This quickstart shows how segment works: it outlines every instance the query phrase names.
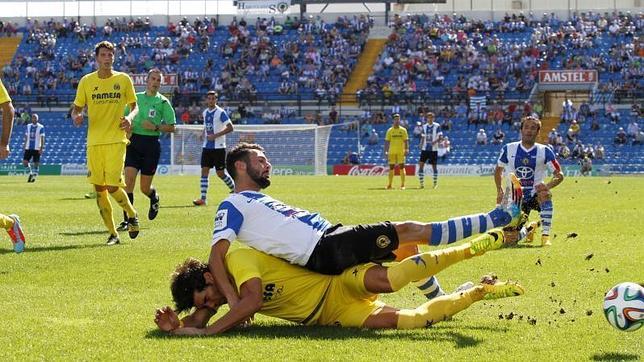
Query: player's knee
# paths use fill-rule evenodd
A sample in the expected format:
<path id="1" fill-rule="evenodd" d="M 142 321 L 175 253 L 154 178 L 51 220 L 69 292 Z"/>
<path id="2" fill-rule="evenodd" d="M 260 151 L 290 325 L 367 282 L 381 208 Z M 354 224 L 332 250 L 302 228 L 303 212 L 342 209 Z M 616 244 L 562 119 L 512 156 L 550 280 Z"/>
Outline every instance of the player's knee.
<path id="1" fill-rule="evenodd" d="M 393 224 L 394 225 L 399 239 L 399 243 L 411 242 L 411 241 L 415 242 L 420 241 L 426 239 L 426 236 L 429 231 L 427 229 L 428 225 L 422 223 L 411 221 L 406 221 Z"/>
<path id="2" fill-rule="evenodd" d="M 419 249 L 417 245 L 408 245 L 404 246 L 401 246 L 393 252 L 396 256 L 395 262 L 396 261 L 398 262 L 403 260 L 408 257 L 415 255 L 419 253 Z"/>

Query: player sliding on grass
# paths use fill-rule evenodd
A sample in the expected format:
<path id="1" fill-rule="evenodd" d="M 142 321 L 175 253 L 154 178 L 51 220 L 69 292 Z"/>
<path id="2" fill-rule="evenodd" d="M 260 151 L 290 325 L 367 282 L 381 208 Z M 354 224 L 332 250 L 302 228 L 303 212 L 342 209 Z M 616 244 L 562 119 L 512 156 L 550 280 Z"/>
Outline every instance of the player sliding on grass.
<path id="1" fill-rule="evenodd" d="M 484 278 L 481 283 L 462 292 L 439 297 L 425 303 L 414 309 L 400 309 L 389 306 L 378 300 L 378 294 L 397 291 L 412 281 L 431 276 L 456 263 L 503 246 L 503 231 L 494 230 L 467 243 L 437 251 L 415 255 L 389 267 L 369 263 L 357 265 L 336 276 L 322 275 L 288 263 L 283 260 L 249 248 L 242 248 L 231 251 L 226 257 L 226 267 L 239 292 L 240 300 L 229 312 L 207 327 L 208 321 L 227 300 L 217 287 L 213 276 L 206 265 L 194 259 L 189 259 L 177 267 L 171 282 L 171 289 L 177 312 L 188 311 L 195 307 L 194 312 L 180 320 L 175 312 L 169 307 L 158 309 L 154 319 L 160 329 L 175 335 L 201 335 L 221 333 L 245 321 L 257 312 L 266 315 L 306 325 L 400 329 L 423 328 L 445 320 L 480 300 L 518 296 L 524 294 L 524 287 L 514 282 L 500 282 L 492 278 Z"/>
<path id="2" fill-rule="evenodd" d="M 516 195 L 512 192 L 513 200 L 487 213 L 460 217 L 441 222 L 425 223 L 412 221 L 357 225 L 353 226 L 333 225 L 319 214 L 289 206 L 259 191 L 270 185 L 271 165 L 262 147 L 256 144 L 241 143 L 231 150 L 227 157 L 227 171 L 235 181 L 235 193 L 226 198 L 220 205 L 216 216 L 209 265 L 217 287 L 233 307 L 237 304 L 238 297 L 225 272 L 224 258 L 232 241 L 237 240 L 253 248 L 316 272 L 333 275 L 341 274 L 345 269 L 363 263 L 371 262 L 380 263 L 395 260 L 394 250 L 421 245 L 445 245 L 518 220 L 519 212 L 520 188 Z M 434 278 L 419 285 L 425 294 L 431 297 L 441 293 L 427 292 L 436 282 Z M 493 237 L 487 236 L 487 243 L 493 243 Z"/>

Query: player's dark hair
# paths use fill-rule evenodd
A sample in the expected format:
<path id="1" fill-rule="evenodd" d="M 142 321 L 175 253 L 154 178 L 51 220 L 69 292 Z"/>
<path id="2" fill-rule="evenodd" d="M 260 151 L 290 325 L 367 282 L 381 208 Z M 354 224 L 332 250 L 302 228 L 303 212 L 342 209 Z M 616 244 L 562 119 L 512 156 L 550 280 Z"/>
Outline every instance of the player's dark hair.
<path id="1" fill-rule="evenodd" d="M 520 125 L 520 129 L 523 129 L 524 122 L 528 120 L 533 121 L 538 124 L 538 130 L 540 130 L 542 124 L 540 119 L 538 117 L 534 116 L 530 115 L 532 116 L 527 116 L 522 118 L 521 121 Z"/>
<path id="2" fill-rule="evenodd" d="M 214 95 L 216 99 L 217 97 L 218 99 L 218 93 L 215 91 L 211 91 L 213 90 L 209 91 L 208 91 L 206 95 L 206 96 L 210 95 Z"/>
<path id="3" fill-rule="evenodd" d="M 195 291 L 199 292 L 205 289 L 206 283 L 204 273 L 209 271 L 208 266 L 197 259 L 192 258 L 188 258 L 181 264 L 177 266 L 174 272 L 171 276 L 171 283 L 170 287 L 175 305 L 175 311 L 179 313 L 190 310 L 194 305 L 194 301 L 193 297 Z"/>
<path id="4" fill-rule="evenodd" d="M 258 144 L 245 143 L 243 142 L 232 148 L 230 152 L 226 156 L 226 169 L 230 176 L 234 179 L 236 178 L 236 174 L 235 163 L 240 160 L 244 161 L 248 166 L 250 163 L 250 151 L 253 150 L 264 151 L 264 148 Z"/>
<path id="5" fill-rule="evenodd" d="M 110 42 L 105 40 L 96 44 L 95 47 L 94 52 L 95 50 L 95 56 L 98 56 L 100 49 L 103 48 L 110 50 L 113 53 L 115 53 L 115 46 Z"/>

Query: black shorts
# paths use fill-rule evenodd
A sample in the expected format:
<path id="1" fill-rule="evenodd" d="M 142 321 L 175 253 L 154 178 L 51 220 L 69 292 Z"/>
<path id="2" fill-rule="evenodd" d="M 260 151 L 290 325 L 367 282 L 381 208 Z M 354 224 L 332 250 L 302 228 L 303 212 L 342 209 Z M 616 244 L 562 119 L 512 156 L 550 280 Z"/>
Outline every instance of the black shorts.
<path id="1" fill-rule="evenodd" d="M 161 152 L 161 148 L 159 140 L 157 136 L 152 136 L 133 134 L 130 139 L 130 143 L 127 147 L 126 152 L 125 167 L 132 167 L 140 171 L 142 175 L 153 176 L 156 172 Z"/>
<path id="2" fill-rule="evenodd" d="M 399 242 L 396 230 L 391 222 L 383 222 L 376 224 L 359 225 L 346 227 L 339 224 L 327 229 L 313 251 L 305 267 L 310 270 L 323 274 L 336 275 L 341 274 L 346 268 L 369 262 L 381 263 L 395 260 L 396 255 L 392 252 L 397 249 Z"/>
<path id="3" fill-rule="evenodd" d="M 34 163 L 39 163 L 40 161 L 40 152 L 39 154 L 38 150 L 32 149 L 28 149 L 24 151 L 23 160 L 28 161 L 32 159 Z"/>
<path id="4" fill-rule="evenodd" d="M 430 164 L 436 164 L 438 156 L 437 155 L 438 151 L 430 151 L 422 150 L 420 156 L 420 162 L 427 163 L 428 159 Z"/>
<path id="5" fill-rule="evenodd" d="M 201 162 L 201 167 L 215 168 L 217 170 L 224 170 L 226 166 L 226 151 L 224 148 L 216 149 L 207 149 L 202 149 Z"/>
<path id="6" fill-rule="evenodd" d="M 541 211 L 536 195 L 535 195 L 531 197 L 526 197 L 523 199 L 522 206 L 521 208 L 523 212 L 529 215 L 531 210 Z"/>

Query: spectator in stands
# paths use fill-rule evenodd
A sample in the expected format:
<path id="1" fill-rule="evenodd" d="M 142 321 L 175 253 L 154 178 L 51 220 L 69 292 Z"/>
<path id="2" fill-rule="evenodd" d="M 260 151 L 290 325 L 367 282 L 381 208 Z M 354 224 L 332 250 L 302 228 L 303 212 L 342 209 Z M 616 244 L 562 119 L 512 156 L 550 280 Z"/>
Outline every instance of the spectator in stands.
<path id="1" fill-rule="evenodd" d="M 573 120 L 567 132 L 566 136 L 569 142 L 575 142 L 578 140 L 580 131 L 580 127 L 577 122 Z"/>
<path id="2" fill-rule="evenodd" d="M 438 150 L 438 157 L 442 159 L 443 160 L 448 156 L 451 151 L 451 143 L 448 137 L 447 136 L 443 136 L 442 132 L 439 132 L 438 137 L 439 135 Z"/>
<path id="3" fill-rule="evenodd" d="M 557 145 L 557 139 L 558 133 L 556 130 L 556 128 L 552 128 L 550 132 L 548 134 L 548 144 L 553 145 L 553 146 Z"/>
<path id="4" fill-rule="evenodd" d="M 611 122 L 615 123 L 619 123 L 620 119 L 620 115 L 616 108 L 611 103 L 607 103 L 605 107 L 605 116 L 608 117 Z"/>
<path id="5" fill-rule="evenodd" d="M 632 121 L 631 121 L 627 127 L 627 132 L 626 130 L 627 136 L 632 138 L 635 139 L 637 135 L 638 135 L 640 131 L 638 123 L 634 120 Z"/>
<path id="6" fill-rule="evenodd" d="M 484 129 L 479 129 L 479 130 L 476 136 L 476 144 L 479 145 L 485 145 L 487 144 L 487 140 L 488 138 L 486 133 Z"/>
<path id="7" fill-rule="evenodd" d="M 598 120 L 597 119 L 595 114 L 594 116 L 593 114 L 590 128 L 593 132 L 594 131 L 600 130 L 601 127 Z"/>
<path id="8" fill-rule="evenodd" d="M 357 153 L 353 151 L 348 151 L 344 158 L 343 159 L 343 164 L 359 165 L 360 163 L 359 157 L 358 153 Z"/>
<path id="9" fill-rule="evenodd" d="M 580 142 L 582 141 L 577 140 L 572 150 L 572 157 L 576 159 L 579 159 L 583 157 L 584 155 L 584 148 L 582 143 Z"/>
<path id="10" fill-rule="evenodd" d="M 500 128 L 497 128 L 497 129 L 493 135 L 493 144 L 498 145 L 503 144 L 504 140 L 505 134 Z"/>
<path id="11" fill-rule="evenodd" d="M 594 159 L 595 157 L 595 150 L 592 144 L 587 144 L 584 148 L 584 157 L 589 157 L 587 158 Z"/>
<path id="12" fill-rule="evenodd" d="M 414 127 L 413 131 L 412 131 L 414 139 L 420 139 L 423 132 L 422 125 L 422 124 L 419 120 Z M 423 117 L 422 115 L 421 117 Z"/>
<path id="13" fill-rule="evenodd" d="M 573 102 L 568 98 L 566 98 L 562 104 L 562 108 L 561 119 L 562 122 L 569 122 L 573 120 L 574 110 Z"/>
<path id="14" fill-rule="evenodd" d="M 588 176 L 592 171 L 592 160 L 588 157 L 586 156 L 579 161 L 580 169 L 582 176 Z"/>
<path id="15" fill-rule="evenodd" d="M 622 127 L 619 127 L 619 128 L 614 138 L 614 143 L 617 145 L 623 145 L 627 144 L 627 137 L 626 133 Z"/>
<path id="16" fill-rule="evenodd" d="M 370 136 L 369 134 L 368 143 L 370 145 L 377 145 L 379 142 L 379 136 L 376 130 L 377 129 L 372 129 Z"/>
<path id="17" fill-rule="evenodd" d="M 603 145 L 602 145 L 599 141 L 595 147 L 595 158 L 599 160 L 603 160 L 605 156 L 605 149 Z"/>

